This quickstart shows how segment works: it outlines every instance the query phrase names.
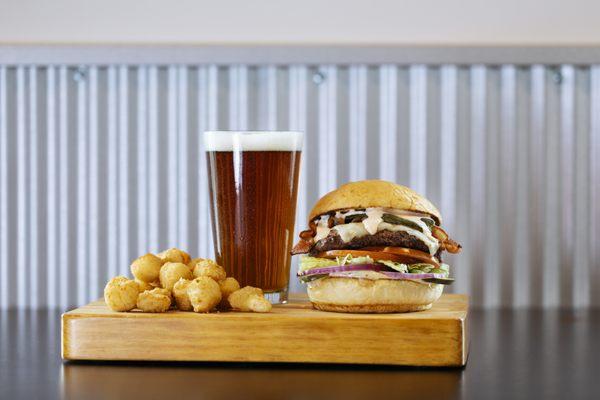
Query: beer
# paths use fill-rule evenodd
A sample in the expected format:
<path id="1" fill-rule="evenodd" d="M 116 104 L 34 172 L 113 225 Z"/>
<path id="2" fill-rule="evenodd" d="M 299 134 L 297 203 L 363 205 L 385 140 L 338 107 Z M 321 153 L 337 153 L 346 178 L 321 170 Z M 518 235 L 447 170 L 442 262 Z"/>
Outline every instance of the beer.
<path id="1" fill-rule="evenodd" d="M 236 278 L 242 287 L 248 285 L 262 288 L 265 293 L 274 293 L 269 299 L 276 302 L 286 301 L 291 259 L 290 255 L 293 239 L 300 159 L 303 134 L 299 132 L 205 132 L 204 138 L 207 157 L 214 249 L 217 262 L 225 268 L 228 274 Z"/>

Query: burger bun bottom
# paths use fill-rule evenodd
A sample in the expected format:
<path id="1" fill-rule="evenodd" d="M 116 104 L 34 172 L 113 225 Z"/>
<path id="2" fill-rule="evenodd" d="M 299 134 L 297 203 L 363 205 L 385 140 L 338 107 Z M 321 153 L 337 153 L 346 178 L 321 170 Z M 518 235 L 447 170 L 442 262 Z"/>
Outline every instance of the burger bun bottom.
<path id="1" fill-rule="evenodd" d="M 308 296 L 314 307 L 319 310 L 326 311 L 352 313 L 388 313 L 420 311 L 429 309 L 432 305 L 441 295 L 443 291 L 443 285 L 435 284 L 425 284 L 407 280 L 369 279 L 334 277 L 332 278 L 322 278 L 308 283 Z"/>

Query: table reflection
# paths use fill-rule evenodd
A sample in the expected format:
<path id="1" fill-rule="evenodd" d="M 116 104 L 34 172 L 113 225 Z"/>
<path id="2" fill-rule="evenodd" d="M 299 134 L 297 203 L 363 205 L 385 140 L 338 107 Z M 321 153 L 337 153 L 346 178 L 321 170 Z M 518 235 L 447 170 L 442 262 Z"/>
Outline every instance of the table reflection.
<path id="1" fill-rule="evenodd" d="M 252 399 L 311 398 L 337 398 L 342 395 L 347 399 L 386 398 L 393 392 L 402 397 L 417 397 L 424 399 L 457 398 L 463 369 L 409 369 L 393 367 L 270 364 L 176 363 L 127 363 L 123 364 L 105 363 L 70 363 L 62 365 L 62 393 L 66 399 L 89 398 L 90 394 L 100 397 L 114 397 L 119 396 L 137 398 L 148 396 L 155 398 L 164 396 L 187 397 L 200 397 L 204 399 L 221 399 L 244 398 Z"/>

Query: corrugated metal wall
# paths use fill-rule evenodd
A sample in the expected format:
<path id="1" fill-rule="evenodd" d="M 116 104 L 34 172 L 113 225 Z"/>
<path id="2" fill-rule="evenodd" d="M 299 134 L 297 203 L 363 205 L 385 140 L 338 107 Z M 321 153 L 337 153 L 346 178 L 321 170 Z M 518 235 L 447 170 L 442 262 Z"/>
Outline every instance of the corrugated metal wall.
<path id="1" fill-rule="evenodd" d="M 207 202 L 205 168 L 199 136 L 205 129 L 291 129 L 307 131 L 298 208 L 299 229 L 317 197 L 348 180 L 383 178 L 406 184 L 427 195 L 442 210 L 447 230 L 465 246 L 462 254 L 451 258 L 456 282 L 449 290 L 470 293 L 475 306 L 599 306 L 600 298 L 600 245 L 600 67 L 547 66 L 410 66 L 382 65 L 258 67 L 250 66 L 113 66 L 104 67 L 30 66 L 0 66 L 0 307 L 71 306 L 99 297 L 107 277 L 128 271 L 130 260 L 143 253 L 177 245 L 197 255 L 212 255 Z M 292 278 L 292 291 L 302 287 Z"/>

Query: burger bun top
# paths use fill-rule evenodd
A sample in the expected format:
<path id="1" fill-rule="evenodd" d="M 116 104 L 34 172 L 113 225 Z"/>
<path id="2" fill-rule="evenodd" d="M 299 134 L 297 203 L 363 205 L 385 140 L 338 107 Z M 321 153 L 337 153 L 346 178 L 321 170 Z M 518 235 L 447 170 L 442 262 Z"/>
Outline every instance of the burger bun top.
<path id="1" fill-rule="evenodd" d="M 410 188 L 390 182 L 381 180 L 362 180 L 364 181 L 351 182 L 343 185 L 337 189 L 328 193 L 317 202 L 309 214 L 309 221 L 320 215 L 330 212 L 344 209 L 377 207 L 397 209 L 427 214 L 434 218 L 439 225 L 442 221 L 440 213 L 436 207 L 428 200 Z"/>

